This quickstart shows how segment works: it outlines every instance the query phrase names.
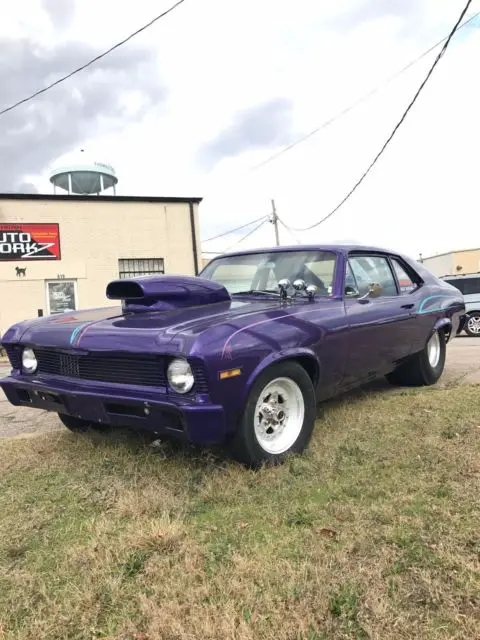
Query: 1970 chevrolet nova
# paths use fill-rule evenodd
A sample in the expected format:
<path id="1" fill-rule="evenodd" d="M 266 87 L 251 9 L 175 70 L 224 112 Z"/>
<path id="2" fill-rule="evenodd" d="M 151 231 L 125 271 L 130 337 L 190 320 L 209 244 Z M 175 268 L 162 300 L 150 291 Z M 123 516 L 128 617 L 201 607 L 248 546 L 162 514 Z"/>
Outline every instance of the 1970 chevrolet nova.
<path id="1" fill-rule="evenodd" d="M 115 425 L 149 430 L 161 438 L 172 435 L 200 444 L 227 442 L 234 457 L 248 465 L 282 461 L 286 454 L 304 451 L 314 428 L 317 402 L 382 376 L 399 385 L 432 385 L 442 376 L 447 344 L 463 327 L 465 307 L 461 293 L 407 257 L 376 248 L 360 246 L 301 246 L 226 254 L 211 261 L 198 277 L 170 276 L 146 276 L 109 282 L 106 293 L 108 299 L 121 301 L 120 306 L 61 314 L 17 323 L 7 331 L 2 340 L 13 368 L 0 384 L 12 404 L 57 412 L 64 425 L 73 431 L 86 431 L 90 426 Z"/>

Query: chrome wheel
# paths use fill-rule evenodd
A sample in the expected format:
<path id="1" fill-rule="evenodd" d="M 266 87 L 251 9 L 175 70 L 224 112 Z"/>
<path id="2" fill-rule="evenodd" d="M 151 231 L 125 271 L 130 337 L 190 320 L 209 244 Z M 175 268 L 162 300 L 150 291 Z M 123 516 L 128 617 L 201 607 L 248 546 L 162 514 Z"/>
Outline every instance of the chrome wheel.
<path id="1" fill-rule="evenodd" d="M 432 368 L 436 368 L 440 360 L 441 353 L 441 349 L 440 336 L 437 330 L 432 336 L 427 344 L 427 351 L 429 363 Z"/>
<path id="2" fill-rule="evenodd" d="M 291 448 L 298 438 L 302 429 L 305 415 L 305 405 L 302 391 L 294 380 L 282 377 L 270 381 L 264 388 L 260 394 L 255 408 L 254 419 L 254 428 L 257 441 L 260 446 L 266 453 L 274 455 L 281 454 Z"/>
<path id="3" fill-rule="evenodd" d="M 469 331 L 473 334 L 480 336 L 480 316 L 474 316 L 470 317 L 467 323 L 467 327 Z"/>

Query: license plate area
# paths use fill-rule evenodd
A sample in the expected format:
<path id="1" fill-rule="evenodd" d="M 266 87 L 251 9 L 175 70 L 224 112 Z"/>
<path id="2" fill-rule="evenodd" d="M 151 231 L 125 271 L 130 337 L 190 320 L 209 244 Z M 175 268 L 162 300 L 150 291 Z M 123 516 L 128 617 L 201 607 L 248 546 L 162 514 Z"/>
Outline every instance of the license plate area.
<path id="1" fill-rule="evenodd" d="M 72 394 L 64 396 L 64 403 L 68 413 L 71 415 L 87 421 L 102 423 L 108 423 L 107 415 L 105 411 L 102 399 L 97 397 L 90 397 L 86 398 Z"/>

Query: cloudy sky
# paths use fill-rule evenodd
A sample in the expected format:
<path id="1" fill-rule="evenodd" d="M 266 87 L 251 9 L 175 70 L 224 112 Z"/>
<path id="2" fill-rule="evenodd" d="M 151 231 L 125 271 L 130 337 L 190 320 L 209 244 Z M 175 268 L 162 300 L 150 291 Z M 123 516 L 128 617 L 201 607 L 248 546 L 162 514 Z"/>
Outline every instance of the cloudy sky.
<path id="1" fill-rule="evenodd" d="M 275 198 L 278 213 L 289 226 L 305 227 L 327 214 L 344 196 L 371 161 L 416 91 L 438 49 L 389 84 L 384 81 L 449 32 L 466 0 L 211 0 L 187 0 L 172 14 L 94 66 L 52 90 L 0 118 L 0 191 L 49 191 L 48 170 L 83 147 L 91 158 L 116 166 L 120 194 L 204 196 L 200 220 L 204 239 L 269 213 L 271 198 Z M 396 139 L 359 190 L 329 221 L 310 232 L 291 234 L 281 227 L 281 243 L 355 241 L 388 246 L 415 256 L 480 245 L 480 225 L 478 175 L 480 94 L 477 83 L 480 48 L 480 19 L 460 31 Z M 132 4 L 110 0 L 24 0 L 10 5 L 0 24 L 0 109 L 51 82 L 98 54 L 173 4 L 173 0 L 137 0 Z M 382 89 L 327 127 L 272 161 L 264 162 L 380 85 Z M 268 223 L 238 246 L 245 247 L 269 245 L 273 240 L 273 229 Z M 204 244 L 206 251 L 226 250 L 246 232 Z M 474 0 L 468 15 L 480 10 L 480 0 Z"/>

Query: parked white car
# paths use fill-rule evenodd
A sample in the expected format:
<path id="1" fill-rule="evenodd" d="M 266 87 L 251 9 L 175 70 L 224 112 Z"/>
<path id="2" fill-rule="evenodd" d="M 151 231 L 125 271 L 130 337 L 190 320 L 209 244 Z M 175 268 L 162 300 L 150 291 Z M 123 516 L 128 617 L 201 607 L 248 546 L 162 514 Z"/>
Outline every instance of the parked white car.
<path id="1" fill-rule="evenodd" d="M 451 275 L 442 277 L 442 279 L 454 286 L 463 294 L 466 308 L 466 312 L 469 316 L 464 328 L 465 333 L 472 337 L 480 337 L 480 272 L 478 273 Z"/>

